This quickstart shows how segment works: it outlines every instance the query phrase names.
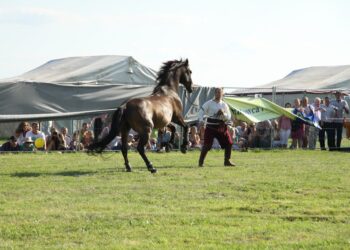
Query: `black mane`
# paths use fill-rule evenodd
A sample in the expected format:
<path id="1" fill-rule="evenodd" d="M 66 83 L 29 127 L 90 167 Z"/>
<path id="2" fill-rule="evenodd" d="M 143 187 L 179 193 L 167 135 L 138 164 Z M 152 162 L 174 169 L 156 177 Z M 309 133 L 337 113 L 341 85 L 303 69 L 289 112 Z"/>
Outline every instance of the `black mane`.
<path id="1" fill-rule="evenodd" d="M 157 92 L 162 88 L 160 87 L 167 85 L 169 77 L 169 75 L 173 73 L 173 71 L 171 71 L 171 67 L 172 69 L 176 64 L 180 64 L 184 61 L 180 60 L 169 60 L 171 61 L 164 62 L 159 71 L 156 80 L 157 84 L 153 91 L 153 94 Z"/>

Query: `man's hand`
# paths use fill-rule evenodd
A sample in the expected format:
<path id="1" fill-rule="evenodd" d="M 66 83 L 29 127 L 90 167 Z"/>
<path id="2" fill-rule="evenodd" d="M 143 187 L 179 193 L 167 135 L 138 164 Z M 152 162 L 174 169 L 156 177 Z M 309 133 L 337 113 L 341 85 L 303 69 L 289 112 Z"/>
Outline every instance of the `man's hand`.
<path id="1" fill-rule="evenodd" d="M 221 109 L 220 108 L 216 115 L 219 116 L 223 115 L 224 113 L 225 112 Z"/>

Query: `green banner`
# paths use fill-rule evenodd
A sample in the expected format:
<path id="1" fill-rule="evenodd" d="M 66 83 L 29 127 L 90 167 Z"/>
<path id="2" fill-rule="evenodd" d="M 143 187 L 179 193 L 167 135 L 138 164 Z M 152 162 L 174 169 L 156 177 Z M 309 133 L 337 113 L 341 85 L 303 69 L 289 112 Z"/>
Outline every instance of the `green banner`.
<path id="1" fill-rule="evenodd" d="M 292 113 L 288 110 L 268 100 L 263 98 L 245 97 L 233 98 L 235 97 L 225 97 L 224 100 L 229 106 L 234 117 L 239 120 L 245 121 L 249 123 L 256 123 L 267 120 L 277 118 L 283 115 L 288 117 L 293 120 L 298 117 Z"/>

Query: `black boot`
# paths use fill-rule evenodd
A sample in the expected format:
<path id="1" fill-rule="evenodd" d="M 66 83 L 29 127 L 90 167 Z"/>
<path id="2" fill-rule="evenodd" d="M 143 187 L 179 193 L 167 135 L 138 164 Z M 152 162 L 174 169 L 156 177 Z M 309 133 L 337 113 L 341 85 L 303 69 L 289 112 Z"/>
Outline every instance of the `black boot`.
<path id="1" fill-rule="evenodd" d="M 201 152 L 198 165 L 199 167 L 203 167 L 204 161 L 207 154 L 209 150 L 207 147 L 203 146 Z"/>
<path id="2" fill-rule="evenodd" d="M 235 166 L 235 164 L 231 162 L 230 161 L 232 149 L 231 150 L 232 145 L 228 145 L 225 149 L 225 157 L 224 166 Z"/>

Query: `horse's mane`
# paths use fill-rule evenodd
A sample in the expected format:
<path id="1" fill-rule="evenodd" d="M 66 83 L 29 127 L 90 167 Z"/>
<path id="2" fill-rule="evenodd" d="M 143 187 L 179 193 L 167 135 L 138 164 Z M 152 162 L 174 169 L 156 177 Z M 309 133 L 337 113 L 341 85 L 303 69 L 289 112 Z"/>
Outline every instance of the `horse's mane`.
<path id="1" fill-rule="evenodd" d="M 156 80 L 157 84 L 153 91 L 153 94 L 161 90 L 161 87 L 167 85 L 170 74 L 171 74 L 174 72 L 171 70 L 175 65 L 180 64 L 184 62 L 181 60 L 169 60 L 171 61 L 164 62 L 159 71 Z"/>

